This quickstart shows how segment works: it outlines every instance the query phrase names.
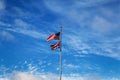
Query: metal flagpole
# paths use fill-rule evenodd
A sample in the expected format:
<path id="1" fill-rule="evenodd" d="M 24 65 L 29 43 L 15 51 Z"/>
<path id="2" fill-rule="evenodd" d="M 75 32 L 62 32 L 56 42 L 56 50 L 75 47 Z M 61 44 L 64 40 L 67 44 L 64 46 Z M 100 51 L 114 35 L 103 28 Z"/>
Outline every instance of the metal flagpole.
<path id="1" fill-rule="evenodd" d="M 60 28 L 60 80 L 62 80 L 62 25 Z"/>

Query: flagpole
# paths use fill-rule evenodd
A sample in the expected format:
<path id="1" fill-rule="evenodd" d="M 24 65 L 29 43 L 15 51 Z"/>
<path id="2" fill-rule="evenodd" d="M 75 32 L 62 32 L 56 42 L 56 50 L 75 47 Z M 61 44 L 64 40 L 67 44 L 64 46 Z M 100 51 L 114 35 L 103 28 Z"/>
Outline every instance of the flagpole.
<path id="1" fill-rule="evenodd" d="M 62 25 L 60 28 L 60 80 L 62 80 Z"/>

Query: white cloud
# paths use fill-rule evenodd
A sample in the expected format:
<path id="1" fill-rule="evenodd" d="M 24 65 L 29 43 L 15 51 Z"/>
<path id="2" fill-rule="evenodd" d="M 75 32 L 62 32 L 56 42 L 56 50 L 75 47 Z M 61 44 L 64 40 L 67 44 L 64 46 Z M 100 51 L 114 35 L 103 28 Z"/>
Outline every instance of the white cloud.
<path id="1" fill-rule="evenodd" d="M 93 29 L 97 32 L 99 32 L 103 34 L 108 34 L 115 31 L 119 28 L 116 24 L 112 23 L 104 18 L 97 16 L 96 16 L 93 21 L 92 26 Z"/>
<path id="2" fill-rule="evenodd" d="M 28 64 L 28 68 L 31 74 L 32 73 L 33 73 L 37 71 L 39 69 L 37 67 L 32 65 L 33 64 Z"/>
<path id="3" fill-rule="evenodd" d="M 13 74 L 8 76 L 8 78 L 7 76 L 8 80 L 59 80 L 57 75 L 51 74 L 45 74 L 47 75 L 43 74 L 36 75 L 25 72 L 14 72 Z"/>
<path id="4" fill-rule="evenodd" d="M 105 55 L 113 58 L 117 58 L 115 59 L 120 60 L 120 53 L 112 53 L 111 54 L 107 54 Z"/>
<path id="5" fill-rule="evenodd" d="M 0 31 L 0 36 L 2 40 L 7 40 L 5 41 L 13 40 L 16 38 L 10 33 L 6 31 Z"/>
<path id="6" fill-rule="evenodd" d="M 16 29 L 7 29 L 8 31 L 12 31 L 18 33 L 20 33 L 24 35 L 32 37 L 38 39 L 45 39 L 47 35 L 43 33 L 41 33 L 35 30 L 20 29 L 18 28 Z"/>
<path id="7" fill-rule="evenodd" d="M 16 19 L 14 20 L 15 26 L 19 27 L 23 29 L 27 29 L 32 26 L 33 25 L 31 25 L 20 19 Z"/>
<path id="8" fill-rule="evenodd" d="M 119 40 L 119 38 L 115 38 L 112 40 L 113 39 L 102 42 L 104 43 L 99 44 L 95 44 L 92 51 L 96 54 L 99 55 L 101 55 L 113 58 L 119 60 L 120 60 L 120 50 L 119 46 L 120 44 L 118 40 Z"/>
<path id="9" fill-rule="evenodd" d="M 45 4 L 47 7 L 49 9 L 62 15 L 64 15 L 66 21 L 66 18 L 73 22 L 77 23 L 78 24 L 83 27 L 84 26 L 90 26 L 90 24 L 93 17 L 94 19 L 94 16 L 101 14 L 103 12 L 105 12 L 105 10 L 101 10 L 101 7 L 100 9 L 99 5 L 102 5 L 108 3 L 118 1 L 116 0 L 96 0 L 98 1 L 92 0 L 94 1 L 90 0 L 88 0 L 80 1 L 82 0 L 78 1 L 80 0 L 69 1 L 69 5 L 67 1 L 55 0 L 50 1 L 48 0 L 43 1 L 45 2 Z M 90 8 L 91 7 L 95 8 L 93 12 L 93 10 L 94 9 Z M 107 14 L 105 14 L 103 15 L 107 16 Z M 95 12 L 99 12 L 100 11 L 100 13 L 97 13 Z M 90 9 L 88 9 L 89 6 Z M 113 13 L 112 15 L 114 15 Z M 97 7 L 98 6 L 98 9 Z M 118 9 L 119 11 L 119 8 Z M 119 14 L 118 15 L 119 17 Z"/>
<path id="10" fill-rule="evenodd" d="M 98 17 L 96 16 L 93 22 L 92 28 L 97 31 L 99 32 L 106 33 L 104 32 L 108 32 L 109 28 L 111 30 L 113 30 L 114 27 L 112 27 L 112 23 L 110 23 L 106 20 L 104 18 Z"/>
<path id="11" fill-rule="evenodd" d="M 6 78 L 0 78 L 0 80 L 9 80 Z"/>
<path id="12" fill-rule="evenodd" d="M 68 49 L 67 49 L 70 56 L 70 53 L 69 51 L 73 50 L 76 51 L 71 53 L 72 54 L 76 57 L 84 57 L 88 54 L 92 54 L 105 56 L 110 57 L 115 59 L 120 60 L 120 55 L 118 54 L 120 54 L 119 50 L 120 52 L 119 41 L 119 36 L 118 38 L 114 38 L 110 40 L 105 39 L 107 40 L 101 40 L 105 38 L 99 39 L 100 40 L 97 39 L 95 40 L 99 40 L 97 42 L 98 43 L 93 42 L 95 43 L 91 43 L 93 44 L 91 45 L 83 41 L 79 35 L 77 37 L 76 33 L 75 35 L 72 35 L 68 36 L 70 35 L 65 36 L 65 40 L 63 40 L 68 42 L 63 43 L 65 44 L 62 44 L 68 46 Z M 68 41 L 66 40 L 70 40 Z"/>
<path id="13" fill-rule="evenodd" d="M 68 1 L 54 0 L 48 1 L 50 0 L 45 0 L 47 1 L 44 1 L 47 7 L 52 10 L 56 12 L 64 13 L 66 13 L 64 12 L 69 13 L 69 11 L 71 11 L 75 9 L 76 10 L 82 8 L 92 7 L 101 5 L 109 2 L 113 2 L 117 0 L 110 0 L 112 1 L 108 0 L 104 1 L 106 0 L 96 0 L 98 1 L 92 0 L 85 0 L 83 1 L 79 0 L 81 1 L 77 0 L 73 1 L 69 1 L 69 5 L 68 2 Z"/>
<path id="14" fill-rule="evenodd" d="M 66 21 L 66 18 L 72 22 L 77 23 L 75 24 L 81 25 L 76 27 L 73 25 L 69 25 L 68 28 L 67 28 L 70 33 L 64 33 L 68 36 L 63 36 L 67 39 L 64 39 L 65 43 L 62 45 L 67 45 L 68 49 L 68 51 L 72 51 L 72 50 L 77 52 L 78 56 L 82 54 L 88 54 L 92 53 L 93 54 L 105 56 L 120 60 L 120 56 L 119 53 L 120 47 L 112 44 L 117 44 L 115 43 L 117 42 L 112 39 L 117 37 L 116 36 L 118 37 L 120 32 L 119 30 L 120 20 L 120 16 L 119 5 L 113 6 L 105 5 L 107 6 L 100 6 L 107 3 L 115 2 L 114 1 L 114 0 L 104 0 L 90 1 L 86 0 L 82 1 L 70 1 L 68 5 L 67 1 L 53 0 L 51 1 L 47 0 L 45 1 L 44 1 L 47 8 L 64 16 L 63 20 L 62 18 L 63 22 L 65 18 Z M 108 43 L 106 42 L 110 41 L 113 43 Z M 90 8 L 90 7 L 94 7 L 92 8 Z M 71 24 L 69 23 L 68 23 L 66 24 Z M 66 25 L 65 29 L 67 27 Z M 119 43 L 120 42 L 116 43 L 119 44 Z M 95 43 L 96 45 L 93 44 Z M 88 10 L 88 6 L 89 8 Z M 74 55 L 76 55 L 75 53 Z M 116 1 L 118 0 L 115 0 Z M 73 26 L 75 27 L 72 27 Z M 90 30 L 87 30 L 88 29 Z M 67 41 L 68 40 L 70 41 Z M 66 51 L 67 53 L 67 50 Z"/>
<path id="15" fill-rule="evenodd" d="M 14 17 L 19 17 L 23 19 L 28 19 L 32 17 L 33 17 L 33 12 L 32 14 L 27 10 L 22 9 L 19 7 L 14 6 L 13 8 L 12 6 L 12 11 L 16 14 L 10 13 L 12 14 L 7 14 Z"/>
<path id="16" fill-rule="evenodd" d="M 13 74 L 15 75 L 13 76 L 8 77 L 11 78 L 8 80 L 42 80 L 42 78 L 35 76 L 25 72 L 18 72 Z"/>
<path id="17" fill-rule="evenodd" d="M 59 76 L 51 73 L 43 74 L 45 73 L 41 74 L 37 74 L 39 75 L 32 74 L 25 72 L 13 72 L 13 73 L 6 76 L 6 78 L 0 78 L 0 80 L 59 80 Z M 106 78 L 99 76 L 101 75 L 94 74 L 90 73 L 92 74 L 81 75 L 77 74 L 72 74 L 68 76 L 64 76 L 63 74 L 62 80 L 119 80 L 119 78 L 115 77 L 110 77 L 112 78 L 108 77 Z"/>
<path id="18" fill-rule="evenodd" d="M 0 33 L 1 40 L 4 40 L 2 41 L 6 40 L 10 40 L 10 41 L 15 39 L 15 36 L 11 34 L 13 34 L 18 33 L 23 35 L 27 37 L 30 37 L 36 39 L 45 40 L 47 37 L 48 36 L 47 33 L 39 29 L 33 25 L 21 19 L 15 19 L 13 23 L 5 23 L 7 22 L 0 21 L 0 27 L 1 25 L 0 30 L 1 28 Z M 35 42 L 35 43 L 31 45 L 30 43 L 29 47 L 28 45 L 26 49 L 28 51 L 40 52 L 45 50 L 45 48 L 39 48 L 41 47 L 45 47 L 45 45 L 41 44 Z M 0 44 L 1 45 L 2 45 L 1 41 Z"/>
<path id="19" fill-rule="evenodd" d="M 96 0 L 91 1 L 91 0 L 90 1 L 86 0 L 82 1 L 70 1 L 68 5 L 67 1 L 53 0 L 52 1 L 46 0 L 45 3 L 46 5 L 49 9 L 62 15 L 65 15 L 63 16 L 68 18 L 67 19 L 71 21 L 72 22 L 74 22 L 82 27 L 86 27 L 87 26 L 94 29 L 94 30 L 98 31 L 102 33 L 111 33 L 113 30 L 114 32 L 119 29 L 119 27 L 120 23 L 119 25 L 120 19 L 119 21 L 120 16 L 119 14 L 120 12 L 118 11 L 119 9 L 118 5 L 117 7 L 113 7 L 112 9 L 108 7 L 103 6 L 99 7 L 97 7 L 98 6 L 103 4 L 113 2 L 118 0 L 105 0 L 107 1 L 103 0 L 99 0 L 95 1 Z M 85 7 L 93 7 L 93 8 L 88 9 L 88 8 Z M 106 17 L 99 17 L 100 15 L 104 16 Z M 95 8 L 94 10 L 92 9 Z M 93 6 L 96 6 L 96 7 L 95 7 Z M 64 19 L 66 20 L 66 18 Z M 118 30 L 117 32 L 119 32 Z"/>
<path id="20" fill-rule="evenodd" d="M 83 54 L 88 54 L 88 53 L 87 49 L 88 51 L 91 47 L 85 43 L 83 42 L 82 41 L 79 36 L 75 35 L 70 36 L 72 35 L 69 36 L 67 35 L 65 40 L 69 40 L 71 41 L 67 41 L 65 44 L 68 46 L 71 46 L 71 48 L 77 51 L 78 51 L 78 54 L 80 50 L 82 53 Z"/>
<path id="21" fill-rule="evenodd" d="M 37 39 L 43 39 L 44 37 L 44 40 L 47 36 L 47 35 L 41 32 L 39 32 L 35 29 L 33 29 L 34 26 L 20 19 L 15 19 L 14 22 L 13 26 L 15 27 L 6 28 L 6 30 L 14 32 L 24 34 L 22 35 L 26 35 Z M 10 26 L 6 24 L 6 27 L 8 27 Z M 4 25 L 5 25 L 5 24 L 4 23 Z"/>
<path id="22" fill-rule="evenodd" d="M 68 64 L 64 64 L 63 67 L 69 69 L 79 69 L 81 67 L 78 65 Z"/>
<path id="23" fill-rule="evenodd" d="M 13 25 L 0 21 L 0 26 L 9 27 L 11 27 Z"/>

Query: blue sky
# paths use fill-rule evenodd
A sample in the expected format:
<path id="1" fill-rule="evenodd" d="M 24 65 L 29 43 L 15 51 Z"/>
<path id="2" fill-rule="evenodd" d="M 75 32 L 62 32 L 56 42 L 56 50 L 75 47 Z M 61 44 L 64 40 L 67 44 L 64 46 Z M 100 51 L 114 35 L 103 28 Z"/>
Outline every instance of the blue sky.
<path id="1" fill-rule="evenodd" d="M 49 45 L 55 43 L 56 41 L 47 42 L 46 39 L 48 36 L 59 31 L 59 28 L 62 24 L 63 28 L 62 37 L 63 59 L 63 80 L 120 80 L 120 50 L 120 29 L 119 31 L 120 25 L 120 0 L 72 0 L 66 1 L 68 0 L 0 0 L 0 80 L 59 80 L 59 49 L 55 50 L 56 51 L 51 51 Z"/>

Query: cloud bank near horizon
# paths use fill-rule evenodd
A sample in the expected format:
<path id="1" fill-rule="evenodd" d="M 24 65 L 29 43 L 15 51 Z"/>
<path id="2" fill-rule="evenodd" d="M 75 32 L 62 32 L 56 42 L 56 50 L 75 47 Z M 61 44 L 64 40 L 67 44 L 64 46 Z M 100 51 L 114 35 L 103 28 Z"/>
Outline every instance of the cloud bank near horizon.
<path id="1" fill-rule="evenodd" d="M 25 72 L 14 72 L 11 74 L 7 74 L 5 78 L 0 78 L 0 80 L 59 80 L 59 76 L 54 74 L 50 73 L 45 74 L 45 73 L 34 75 L 36 74 L 32 74 Z M 115 77 L 108 78 L 110 77 L 106 78 L 102 77 L 96 74 L 91 74 L 81 75 L 75 74 L 71 74 L 71 76 L 63 76 L 62 79 L 65 80 L 119 80 L 119 78 L 113 78 Z"/>

